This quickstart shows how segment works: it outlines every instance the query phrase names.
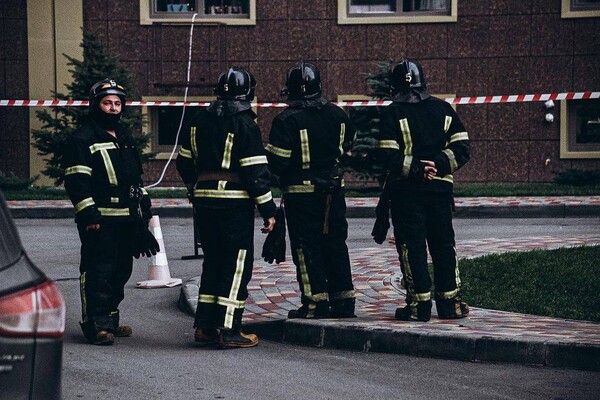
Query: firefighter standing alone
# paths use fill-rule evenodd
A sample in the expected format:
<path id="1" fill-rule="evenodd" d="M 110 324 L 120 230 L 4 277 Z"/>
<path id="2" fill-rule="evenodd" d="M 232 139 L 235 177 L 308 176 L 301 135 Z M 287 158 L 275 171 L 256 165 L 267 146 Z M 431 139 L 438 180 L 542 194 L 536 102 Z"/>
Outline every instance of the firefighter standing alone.
<path id="1" fill-rule="evenodd" d="M 354 129 L 344 111 L 323 99 L 319 71 L 314 65 L 302 62 L 288 71 L 286 83 L 289 107 L 274 118 L 267 148 L 269 166 L 274 174 L 279 176 L 279 182 L 283 193 L 293 258 L 302 295 L 300 309 L 289 311 L 288 318 L 319 318 L 336 317 L 341 318 L 354 316 L 355 300 L 348 249 L 346 243 L 348 225 L 345 217 L 346 207 L 338 158 L 348 151 L 354 139 Z"/>
<path id="2" fill-rule="evenodd" d="M 256 116 L 251 108 L 256 83 L 253 76 L 245 69 L 231 68 L 220 76 L 215 91 L 217 98 L 207 109 L 198 111 L 185 131 L 177 161 L 177 170 L 192 196 L 192 200 L 196 209 L 200 236 L 204 257 L 195 322 L 195 338 L 197 342 L 215 343 L 223 348 L 252 347 L 259 343 L 256 335 L 241 333 L 242 314 L 248 294 L 247 287 L 252 275 L 253 257 L 254 214 L 255 204 L 264 220 L 263 234 L 270 232 L 275 224 L 275 207 L 269 185 L 270 175 L 259 129 L 254 120 Z"/>
<path id="3" fill-rule="evenodd" d="M 105 79 L 93 85 L 89 94 L 90 110 L 88 120 L 69 137 L 65 150 L 65 188 L 75 208 L 77 225 L 81 242 L 80 283 L 82 306 L 82 331 L 90 343 L 100 345 L 111 345 L 116 337 L 129 336 L 133 333 L 131 327 L 119 324 L 119 305 L 124 297 L 124 286 L 132 274 L 132 256 L 156 254 L 158 245 L 147 228 L 147 222 L 151 217 L 149 196 L 142 187 L 142 164 L 132 137 L 119 122 L 125 105 L 126 90 L 113 80 Z M 140 224 L 144 232 L 139 232 Z"/>
<path id="4" fill-rule="evenodd" d="M 392 92 L 392 103 L 381 110 L 379 141 L 388 175 L 386 184 L 391 202 L 392 223 L 403 275 L 403 284 L 407 292 L 406 306 L 397 309 L 395 317 L 399 320 L 429 321 L 431 314 L 431 280 L 427 267 L 427 246 L 431 255 L 434 268 L 435 299 L 438 317 L 444 319 L 462 318 L 468 314 L 469 308 L 461 299 L 461 285 L 455 246 L 455 238 L 452 223 L 453 193 L 453 173 L 469 161 L 470 151 L 468 135 L 456 112 L 448 103 L 430 96 L 426 91 L 426 82 L 421 65 L 412 60 L 404 60 L 392 66 L 390 73 L 390 84 Z"/>

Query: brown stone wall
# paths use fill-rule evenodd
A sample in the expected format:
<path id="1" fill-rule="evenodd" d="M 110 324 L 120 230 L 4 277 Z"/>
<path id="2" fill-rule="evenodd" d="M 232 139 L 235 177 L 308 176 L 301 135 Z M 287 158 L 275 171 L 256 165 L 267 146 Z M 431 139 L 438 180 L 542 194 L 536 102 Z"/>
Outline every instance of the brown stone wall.
<path id="1" fill-rule="evenodd" d="M 2 0 L 0 4 L 0 99 L 28 99 L 28 76 L 27 17 L 26 8 L 23 1 L 17 0 Z M 24 107 L 0 107 L 0 172 L 7 174 L 14 174 L 22 178 L 29 178 L 29 110 Z"/>

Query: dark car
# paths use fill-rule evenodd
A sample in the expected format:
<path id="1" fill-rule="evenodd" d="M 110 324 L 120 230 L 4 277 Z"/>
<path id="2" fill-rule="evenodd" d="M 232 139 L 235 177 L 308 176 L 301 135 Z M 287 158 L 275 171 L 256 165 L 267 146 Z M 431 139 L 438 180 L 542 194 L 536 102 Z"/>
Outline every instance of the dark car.
<path id="1" fill-rule="evenodd" d="M 13 400 L 22 399 L 59 399 L 61 395 L 61 377 L 63 338 L 65 326 L 65 304 L 60 290 L 28 257 L 22 245 L 3 196 L 0 191 L 0 398 Z"/>

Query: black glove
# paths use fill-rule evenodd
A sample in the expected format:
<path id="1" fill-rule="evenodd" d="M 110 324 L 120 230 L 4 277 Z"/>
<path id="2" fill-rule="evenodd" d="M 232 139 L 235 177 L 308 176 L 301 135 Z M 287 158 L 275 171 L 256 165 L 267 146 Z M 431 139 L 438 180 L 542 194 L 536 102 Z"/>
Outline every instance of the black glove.
<path id="1" fill-rule="evenodd" d="M 153 235 L 145 224 L 139 223 L 136 228 L 135 232 L 131 240 L 131 253 L 137 260 L 140 256 L 147 257 L 151 257 L 152 255 L 156 255 L 159 250 L 160 252 L 160 247 L 158 243 Z"/>
<path id="2" fill-rule="evenodd" d="M 378 203 L 376 207 L 376 218 L 372 232 L 373 240 L 378 244 L 382 244 L 385 240 L 387 236 L 387 233 L 390 227 L 389 217 L 390 209 L 390 205 L 389 198 L 386 193 L 382 193 L 379 199 Z"/>
<path id="3" fill-rule="evenodd" d="M 274 261 L 278 264 L 285 261 L 286 245 L 286 225 L 284 208 L 280 206 L 276 209 L 275 219 L 276 221 L 273 229 L 267 236 L 264 243 L 261 256 L 267 262 L 271 265 Z"/>
<path id="4" fill-rule="evenodd" d="M 420 182 L 425 180 L 425 165 L 422 161 L 414 159 L 411 164 L 408 178 L 411 180 L 415 181 Z"/>

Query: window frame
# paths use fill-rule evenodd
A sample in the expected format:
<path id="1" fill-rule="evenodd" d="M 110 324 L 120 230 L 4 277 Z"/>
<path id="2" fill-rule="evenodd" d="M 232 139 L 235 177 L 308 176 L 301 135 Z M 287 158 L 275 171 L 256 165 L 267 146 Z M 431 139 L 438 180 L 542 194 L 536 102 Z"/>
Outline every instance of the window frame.
<path id="1" fill-rule="evenodd" d="M 600 3 L 597 9 L 585 10 L 573 10 L 572 4 L 572 0 L 561 0 L 561 18 L 581 18 L 600 17 Z"/>
<path id="2" fill-rule="evenodd" d="M 417 15 L 412 15 L 409 13 L 403 13 L 392 16 L 381 15 L 365 16 L 357 16 L 351 17 L 349 14 L 349 0 L 337 0 L 338 4 L 338 24 L 342 25 L 353 24 L 400 24 L 423 23 L 450 23 L 457 22 L 458 0 L 450 0 L 450 15 L 434 15 L 436 14 L 425 15 L 421 14 Z"/>
<path id="3" fill-rule="evenodd" d="M 183 24 L 190 25 L 193 12 L 171 13 L 178 16 L 157 16 L 152 14 L 153 7 L 155 0 L 139 0 L 140 8 L 140 25 L 165 24 Z M 249 4 L 249 11 L 248 16 L 240 17 L 221 17 L 205 16 L 207 15 L 199 12 L 194 23 L 198 25 L 256 25 L 256 0 L 248 0 Z"/>
<path id="4" fill-rule="evenodd" d="M 575 122 L 572 121 L 572 117 L 575 111 L 569 104 L 573 104 L 573 100 L 560 100 L 560 159 L 600 159 L 600 149 L 598 150 L 575 149 L 572 147 L 576 130 L 570 129 L 574 126 Z M 579 147 L 585 147 L 585 144 L 580 144 Z M 595 145 L 600 148 L 600 143 Z M 589 100 L 580 100 L 584 102 Z"/>

